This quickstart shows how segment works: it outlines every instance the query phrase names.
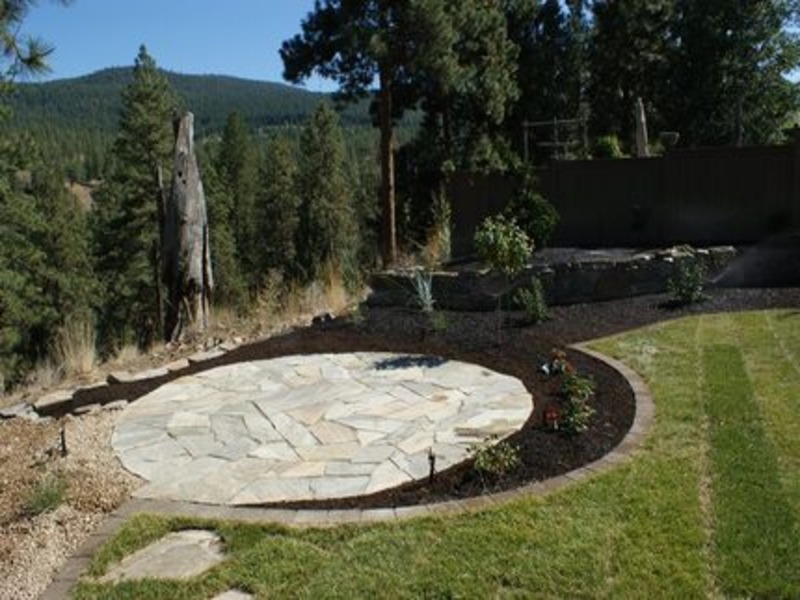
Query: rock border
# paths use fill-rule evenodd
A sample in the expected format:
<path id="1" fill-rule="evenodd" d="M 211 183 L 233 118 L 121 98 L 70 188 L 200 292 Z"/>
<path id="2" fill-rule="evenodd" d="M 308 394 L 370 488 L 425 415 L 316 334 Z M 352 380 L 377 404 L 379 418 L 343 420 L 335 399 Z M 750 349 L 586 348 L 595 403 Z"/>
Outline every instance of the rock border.
<path id="1" fill-rule="evenodd" d="M 608 471 L 631 460 L 633 453 L 640 448 L 651 429 L 655 418 L 655 408 L 650 390 L 638 374 L 620 361 L 588 348 L 585 343 L 568 346 L 615 369 L 627 382 L 635 396 L 635 416 L 631 428 L 619 444 L 602 457 L 588 464 L 561 475 L 502 492 L 469 498 L 422 505 L 372 509 L 337 509 L 330 510 L 230 507 L 179 502 L 132 499 L 113 512 L 65 564 L 40 598 L 44 600 L 60 600 L 66 597 L 89 565 L 93 555 L 105 541 L 114 535 L 128 518 L 141 513 L 251 522 L 267 522 L 293 527 L 330 527 L 343 524 L 389 522 L 395 522 L 416 517 L 452 515 L 499 506 L 528 497 L 544 497 L 571 484 Z"/>

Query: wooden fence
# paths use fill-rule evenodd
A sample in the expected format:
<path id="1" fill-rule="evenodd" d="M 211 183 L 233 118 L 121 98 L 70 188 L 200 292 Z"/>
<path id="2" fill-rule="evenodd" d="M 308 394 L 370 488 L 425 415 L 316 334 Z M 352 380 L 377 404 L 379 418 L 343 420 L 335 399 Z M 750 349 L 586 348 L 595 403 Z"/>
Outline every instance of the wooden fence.
<path id="1" fill-rule="evenodd" d="M 554 161 L 537 172 L 542 192 L 555 206 L 561 217 L 552 245 L 582 247 L 652 247 L 683 243 L 698 245 L 753 243 L 775 233 L 800 225 L 800 135 L 796 135 L 794 144 L 765 147 L 674 150 L 661 157 L 638 159 Z M 486 217 L 503 209 L 519 184 L 514 178 L 494 175 L 486 176 L 461 173 L 452 178 L 449 191 L 453 204 L 453 254 L 456 259 L 472 253 L 475 227 Z"/>

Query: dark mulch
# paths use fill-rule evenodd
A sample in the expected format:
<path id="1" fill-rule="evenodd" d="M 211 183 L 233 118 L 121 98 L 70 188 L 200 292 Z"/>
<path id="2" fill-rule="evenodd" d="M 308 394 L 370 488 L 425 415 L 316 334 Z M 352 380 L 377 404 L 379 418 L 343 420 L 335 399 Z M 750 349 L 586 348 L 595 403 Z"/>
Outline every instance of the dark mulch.
<path id="1" fill-rule="evenodd" d="M 665 308 L 669 305 L 665 296 L 646 296 L 615 301 L 552 308 L 550 322 L 528 327 L 516 313 L 506 318 L 502 332 L 502 343 L 498 346 L 496 314 L 490 313 L 446 313 L 447 328 L 435 331 L 425 316 L 407 309 L 372 309 L 363 312 L 361 319 L 338 319 L 240 348 L 220 358 L 160 379 L 81 392 L 76 395 L 75 405 L 102 403 L 121 398 L 137 398 L 176 377 L 221 365 L 293 354 L 325 352 L 378 351 L 435 355 L 478 364 L 520 378 L 533 395 L 536 408 L 530 420 L 509 442 L 519 447 L 522 465 L 504 480 L 491 483 L 491 490 L 502 490 L 561 474 L 599 458 L 619 443 L 630 427 L 634 414 L 633 393 L 620 375 L 603 364 L 579 353 L 569 352 L 569 358 L 581 374 L 591 375 L 597 385 L 597 392 L 591 404 L 596 411 L 588 431 L 573 437 L 547 431 L 541 426 L 542 411 L 554 397 L 554 383 L 538 370 L 554 348 L 613 334 L 667 319 L 703 313 L 769 308 L 800 308 L 800 288 L 782 289 L 714 289 L 706 302 L 690 306 Z M 333 501 L 293 503 L 285 506 L 309 508 L 363 508 L 410 505 L 473 496 L 486 492 L 486 486 L 467 463 L 436 475 L 433 482 L 417 482 L 369 496 Z"/>

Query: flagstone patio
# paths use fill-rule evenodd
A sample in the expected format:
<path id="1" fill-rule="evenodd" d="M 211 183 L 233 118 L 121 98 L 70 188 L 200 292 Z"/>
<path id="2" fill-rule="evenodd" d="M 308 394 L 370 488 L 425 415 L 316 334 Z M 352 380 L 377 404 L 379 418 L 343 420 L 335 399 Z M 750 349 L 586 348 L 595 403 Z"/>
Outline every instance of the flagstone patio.
<path id="1" fill-rule="evenodd" d="M 229 505 L 241 505 L 340 498 L 374 493 L 429 476 L 429 452 L 433 452 L 437 472 L 466 460 L 470 445 L 496 435 L 501 440 L 522 428 L 533 408 L 532 397 L 518 379 L 472 364 L 427 356 L 372 353 L 296 355 L 224 366 L 174 380 L 131 404 L 120 417 L 111 441 L 124 466 L 149 482 L 135 493 L 138 497 Z"/>

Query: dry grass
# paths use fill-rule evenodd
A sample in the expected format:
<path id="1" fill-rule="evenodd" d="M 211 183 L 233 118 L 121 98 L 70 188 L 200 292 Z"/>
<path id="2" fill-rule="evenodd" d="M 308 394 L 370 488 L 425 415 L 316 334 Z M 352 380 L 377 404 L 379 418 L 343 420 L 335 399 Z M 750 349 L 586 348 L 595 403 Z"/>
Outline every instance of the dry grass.
<path id="1" fill-rule="evenodd" d="M 87 380 L 94 375 L 98 362 L 95 328 L 93 323 L 88 318 L 68 319 L 66 324 L 60 328 L 53 346 L 52 353 L 55 363 L 61 367 L 64 378 L 71 380 Z"/>

